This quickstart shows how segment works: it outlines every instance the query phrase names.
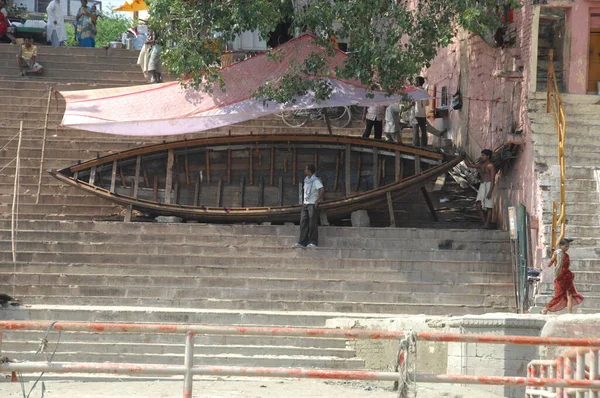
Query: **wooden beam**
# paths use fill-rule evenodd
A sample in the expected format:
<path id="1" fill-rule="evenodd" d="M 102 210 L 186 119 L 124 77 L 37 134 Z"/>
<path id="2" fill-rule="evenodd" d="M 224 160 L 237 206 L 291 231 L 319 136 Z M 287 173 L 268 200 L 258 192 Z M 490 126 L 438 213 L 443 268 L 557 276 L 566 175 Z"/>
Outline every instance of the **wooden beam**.
<path id="1" fill-rule="evenodd" d="M 258 166 L 261 167 L 262 167 L 263 163 L 262 153 L 260 147 L 259 147 L 256 149 L 258 161 Z"/>
<path id="2" fill-rule="evenodd" d="M 297 149 L 295 148 L 293 148 L 292 153 L 292 183 L 294 186 L 297 182 Z"/>
<path id="3" fill-rule="evenodd" d="M 350 196 L 351 192 L 351 145 L 346 143 L 344 160 L 345 172 L 345 184 L 346 196 Z"/>
<path id="4" fill-rule="evenodd" d="M 263 207 L 264 205 L 264 177 L 261 176 L 260 179 L 258 190 L 258 207 Z"/>
<path id="5" fill-rule="evenodd" d="M 166 178 L 164 196 L 164 204 L 171 204 L 171 196 L 173 185 L 173 179 L 174 157 L 174 150 L 170 149 L 168 152 L 167 162 L 166 169 Z"/>
<path id="6" fill-rule="evenodd" d="M 126 208 L 124 218 L 124 222 L 131 222 L 132 220 L 133 205 L 128 205 Z"/>
<path id="7" fill-rule="evenodd" d="M 275 154 L 275 146 L 272 146 L 271 148 L 270 161 L 270 185 L 273 186 L 274 184 L 274 174 Z"/>
<path id="8" fill-rule="evenodd" d="M 393 227 L 397 227 L 396 223 L 394 211 L 393 202 L 391 192 L 387 192 L 386 197 L 387 197 L 387 201 L 388 209 L 390 220 L 390 226 Z"/>
<path id="9" fill-rule="evenodd" d="M 89 184 L 91 185 L 95 185 L 96 173 L 96 166 L 93 166 L 90 171 Z"/>
<path id="10" fill-rule="evenodd" d="M 438 222 L 438 218 L 434 207 L 425 187 L 423 186 L 422 185 L 421 190 L 421 191 L 425 199 L 427 205 L 434 221 Z"/>
<path id="11" fill-rule="evenodd" d="M 201 187 L 201 183 L 200 172 L 198 172 L 196 176 L 194 190 L 193 207 L 197 207 L 199 203 L 199 198 Z"/>
<path id="12" fill-rule="evenodd" d="M 402 181 L 404 178 L 404 161 L 401 161 L 400 166 L 400 180 L 398 181 Z"/>
<path id="13" fill-rule="evenodd" d="M 137 155 L 136 162 L 135 171 L 133 185 L 133 193 L 132 198 L 137 198 L 139 187 L 140 174 L 141 164 L 141 155 Z"/>
<path id="14" fill-rule="evenodd" d="M 355 191 L 358 192 L 359 190 L 361 179 L 361 159 L 362 157 L 360 151 L 358 154 L 357 170 L 356 174 L 357 176 L 356 180 Z"/>
<path id="15" fill-rule="evenodd" d="M 228 149 L 227 154 L 227 184 L 231 184 L 231 177 L 232 159 L 232 153 L 231 149 Z"/>
<path id="16" fill-rule="evenodd" d="M 113 161 L 113 162 L 111 178 L 110 192 L 113 193 L 115 193 L 116 184 L 117 166 L 118 161 L 116 160 Z"/>
<path id="17" fill-rule="evenodd" d="M 253 149 L 251 146 L 249 149 L 249 183 L 250 185 L 254 185 L 254 169 Z"/>
<path id="18" fill-rule="evenodd" d="M 206 165 L 206 182 L 209 183 L 211 182 L 211 169 L 210 152 L 208 149 L 206 152 L 206 157 L 205 161 Z"/>
<path id="19" fill-rule="evenodd" d="M 421 165 L 421 159 L 420 155 L 416 155 L 414 156 L 415 166 L 415 174 L 417 175 L 421 173 L 422 172 Z"/>
<path id="20" fill-rule="evenodd" d="M 286 173 L 288 172 L 288 158 L 286 158 L 288 157 L 284 158 L 283 163 L 283 172 Z"/>
<path id="21" fill-rule="evenodd" d="M 379 184 L 380 186 L 385 185 L 386 167 L 386 157 L 382 157 L 384 158 L 380 159 L 380 164 L 379 171 L 380 169 L 378 180 L 379 180 Z"/>
<path id="22" fill-rule="evenodd" d="M 319 170 L 318 169 L 318 159 L 319 161 L 318 155 L 318 151 L 319 150 L 315 149 L 313 161 L 313 163 L 315 167 L 315 169 Z"/>
<path id="23" fill-rule="evenodd" d="M 223 184 L 223 177 L 219 178 L 217 186 L 216 199 L 216 205 L 217 207 L 221 207 L 222 206 L 222 202 Z"/>
<path id="24" fill-rule="evenodd" d="M 277 142 L 287 146 L 289 142 L 302 143 L 327 144 L 337 144 L 364 145 L 364 139 L 357 137 L 333 137 L 326 135 L 300 135 L 282 134 L 280 135 L 244 136 L 229 136 L 210 138 L 202 138 L 191 140 L 185 140 L 147 146 L 105 156 L 75 165 L 70 168 L 70 172 L 82 171 L 98 165 L 102 165 L 111 162 L 116 159 L 118 160 L 160 151 L 165 151 L 169 149 L 178 149 L 187 148 L 200 145 L 204 146 L 221 145 L 234 145 L 238 144 L 251 145 L 258 143 L 272 143 Z M 401 148 L 400 152 L 411 155 L 417 154 L 432 160 L 443 160 L 445 155 L 421 148 L 405 146 Z M 382 150 L 394 151 L 399 150 L 398 144 L 381 140 L 370 145 L 376 145 Z"/>
<path id="25" fill-rule="evenodd" d="M 245 175 L 242 175 L 240 181 L 240 185 L 238 193 L 239 197 L 239 207 L 244 207 L 245 186 Z"/>
<path id="26" fill-rule="evenodd" d="M 123 171 L 122 168 L 119 168 L 120 179 L 122 188 L 127 188 L 126 179 Z"/>
<path id="27" fill-rule="evenodd" d="M 336 158 L 335 172 L 334 175 L 333 192 L 336 192 L 338 188 L 339 173 L 341 157 L 341 152 L 338 152 Z"/>
<path id="28" fill-rule="evenodd" d="M 329 135 L 333 135 L 332 127 L 331 122 L 329 118 L 329 116 L 327 112 L 327 108 L 322 108 L 324 109 L 323 112 L 324 119 L 326 123 L 326 125 L 328 132 Z"/>
<path id="29" fill-rule="evenodd" d="M 277 200 L 278 206 L 283 206 L 284 193 L 283 190 L 283 177 L 280 176 L 278 179 L 278 202 Z"/>
<path id="30" fill-rule="evenodd" d="M 400 152 L 399 151 L 395 151 L 395 181 L 401 181 L 401 165 L 402 161 Z"/>
<path id="31" fill-rule="evenodd" d="M 158 175 L 156 175 L 154 176 L 153 193 L 153 200 L 154 202 L 158 202 L 158 180 L 159 182 Z"/>
<path id="32" fill-rule="evenodd" d="M 377 147 L 373 147 L 373 157 L 372 174 L 373 188 L 378 188 L 379 186 L 379 161 L 378 154 L 379 152 Z"/>
<path id="33" fill-rule="evenodd" d="M 185 173 L 186 185 L 191 185 L 191 182 L 189 176 L 189 170 L 188 159 L 187 155 L 188 154 L 184 155 L 184 171 Z"/>
<path id="34" fill-rule="evenodd" d="M 142 164 L 143 179 L 144 178 L 145 187 L 149 187 L 151 186 L 150 183 L 146 169 L 145 169 Z"/>

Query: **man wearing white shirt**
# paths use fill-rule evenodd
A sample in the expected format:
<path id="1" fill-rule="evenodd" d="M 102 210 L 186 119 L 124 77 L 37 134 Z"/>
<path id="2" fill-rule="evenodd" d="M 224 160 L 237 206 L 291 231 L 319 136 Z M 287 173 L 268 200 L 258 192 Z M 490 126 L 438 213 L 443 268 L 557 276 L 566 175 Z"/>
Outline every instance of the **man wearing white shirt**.
<path id="1" fill-rule="evenodd" d="M 413 129 L 413 145 L 423 147 L 427 146 L 428 142 L 427 131 L 426 107 L 428 100 L 418 100 L 414 102 L 413 115 L 411 122 Z M 416 87 L 423 88 L 425 81 L 424 77 L 418 76 L 416 79 Z"/>
<path id="2" fill-rule="evenodd" d="M 64 46 L 67 39 L 66 29 L 64 21 L 65 15 L 60 0 L 52 0 L 48 5 L 46 10 L 48 15 L 47 28 L 47 35 L 46 40 L 54 47 Z"/>
<path id="3" fill-rule="evenodd" d="M 300 237 L 298 242 L 293 246 L 296 248 L 314 248 L 318 246 L 318 222 L 319 220 L 318 207 L 324 196 L 324 188 L 322 182 L 315 174 L 315 166 L 310 164 L 305 167 L 305 173 L 306 177 L 304 181 L 303 196 L 303 205 L 301 213 L 300 228 Z"/>

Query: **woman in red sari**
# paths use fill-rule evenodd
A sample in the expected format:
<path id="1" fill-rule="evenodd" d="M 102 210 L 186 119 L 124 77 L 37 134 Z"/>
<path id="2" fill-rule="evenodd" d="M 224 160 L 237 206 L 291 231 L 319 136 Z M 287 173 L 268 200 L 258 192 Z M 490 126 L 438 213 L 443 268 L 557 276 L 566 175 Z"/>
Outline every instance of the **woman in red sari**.
<path id="1" fill-rule="evenodd" d="M 552 264 L 556 264 L 554 286 L 554 297 L 541 312 L 546 315 L 548 311 L 553 312 L 558 312 L 566 307 L 571 315 L 573 306 L 581 303 L 585 299 L 576 290 L 573 283 L 574 275 L 570 270 L 570 259 L 567 253 L 569 246 L 572 241 L 571 239 L 562 239 L 559 243 L 559 248 L 554 253 L 548 267 L 552 266 Z"/>

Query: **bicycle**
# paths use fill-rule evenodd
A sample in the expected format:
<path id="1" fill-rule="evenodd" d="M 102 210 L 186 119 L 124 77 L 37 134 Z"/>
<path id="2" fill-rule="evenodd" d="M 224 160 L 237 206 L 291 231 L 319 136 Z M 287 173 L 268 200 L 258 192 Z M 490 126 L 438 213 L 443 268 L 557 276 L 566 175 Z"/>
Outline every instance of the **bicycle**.
<path id="1" fill-rule="evenodd" d="M 309 120 L 312 121 L 325 120 L 325 114 L 326 112 L 332 126 L 339 128 L 347 127 L 350 123 L 352 118 L 352 113 L 350 108 L 346 106 L 310 109 L 304 109 L 289 111 L 285 111 L 280 114 L 283 122 L 290 127 L 295 128 L 304 126 Z"/>

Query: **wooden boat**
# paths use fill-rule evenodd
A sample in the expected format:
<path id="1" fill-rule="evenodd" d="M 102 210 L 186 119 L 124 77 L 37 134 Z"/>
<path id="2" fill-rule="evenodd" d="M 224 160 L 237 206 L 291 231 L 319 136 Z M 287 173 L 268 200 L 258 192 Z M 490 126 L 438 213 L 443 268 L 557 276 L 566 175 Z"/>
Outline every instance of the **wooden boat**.
<path id="1" fill-rule="evenodd" d="M 53 176 L 65 183 L 119 204 L 148 213 L 153 216 L 168 215 L 206 222 L 275 222 L 298 221 L 301 207 L 300 202 L 305 165 L 314 164 L 325 187 L 325 196 L 320 208 L 331 221 L 346 217 L 353 211 L 391 205 L 393 199 L 420 188 L 427 182 L 446 172 L 460 162 L 460 157 L 445 162 L 444 155 L 432 151 L 385 141 L 330 135 L 285 135 L 232 136 L 187 140 L 141 147 L 87 161 L 59 171 L 49 171 Z"/>

